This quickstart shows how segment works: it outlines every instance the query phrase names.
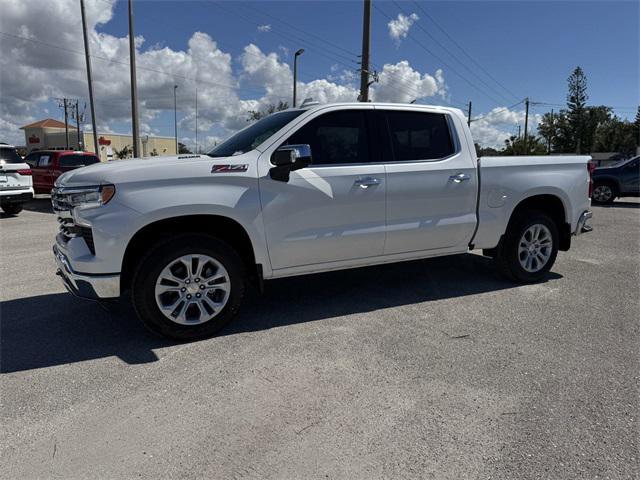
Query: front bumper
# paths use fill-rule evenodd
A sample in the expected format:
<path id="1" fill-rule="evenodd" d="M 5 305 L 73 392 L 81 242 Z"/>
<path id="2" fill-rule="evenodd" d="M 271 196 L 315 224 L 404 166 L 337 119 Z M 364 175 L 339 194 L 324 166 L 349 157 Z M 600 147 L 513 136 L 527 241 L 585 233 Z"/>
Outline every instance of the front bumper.
<path id="1" fill-rule="evenodd" d="M 577 223 L 576 229 L 574 233 L 577 236 L 583 233 L 591 232 L 593 230 L 592 226 L 588 225 L 588 221 L 592 218 L 593 214 L 591 211 L 584 211 L 581 215 Z"/>
<path id="2" fill-rule="evenodd" d="M 82 298 L 94 300 L 99 300 L 114 299 L 120 296 L 120 274 L 86 274 L 74 272 L 69 263 L 65 255 L 54 244 L 53 251 L 55 260 L 58 267 L 57 273 L 61 278 L 65 286 L 70 293 Z"/>

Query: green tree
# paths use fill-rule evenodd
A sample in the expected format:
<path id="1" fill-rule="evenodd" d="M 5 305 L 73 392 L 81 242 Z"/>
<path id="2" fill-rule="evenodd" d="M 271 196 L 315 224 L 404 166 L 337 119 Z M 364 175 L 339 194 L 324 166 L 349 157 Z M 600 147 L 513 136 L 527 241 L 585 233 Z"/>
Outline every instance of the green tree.
<path id="1" fill-rule="evenodd" d="M 575 143 L 575 150 L 578 154 L 582 153 L 584 146 L 583 142 L 584 138 L 586 119 L 586 102 L 588 98 L 587 91 L 587 79 L 582 68 L 578 66 L 574 70 L 568 79 L 568 86 L 567 105 L 569 125 L 570 125 Z"/>
<path id="2" fill-rule="evenodd" d="M 599 124 L 594 135 L 595 139 L 595 150 L 599 151 L 614 152 L 619 152 L 628 155 L 632 155 L 637 147 L 636 126 L 633 122 L 624 121 L 615 116 Z"/>
<path id="3" fill-rule="evenodd" d="M 133 148 L 129 145 L 125 145 L 122 149 L 119 150 L 114 148 L 114 152 L 115 156 L 119 159 L 123 159 L 132 156 L 133 152 Z"/>
<path id="4" fill-rule="evenodd" d="M 547 152 L 546 144 L 538 137 L 534 135 L 528 137 L 526 147 L 525 149 L 524 137 L 511 136 L 509 139 L 505 140 L 505 148 L 499 153 L 502 155 L 545 155 Z"/>
<path id="5" fill-rule="evenodd" d="M 190 154 L 194 152 L 190 151 L 186 145 L 182 143 L 178 142 L 178 154 Z"/>
<path id="6" fill-rule="evenodd" d="M 264 110 L 258 111 L 252 110 L 248 112 L 249 116 L 247 120 L 249 122 L 253 122 L 261 119 L 277 111 L 281 111 L 285 110 L 289 108 L 288 102 L 279 101 L 277 105 L 273 104 L 268 105 Z"/>

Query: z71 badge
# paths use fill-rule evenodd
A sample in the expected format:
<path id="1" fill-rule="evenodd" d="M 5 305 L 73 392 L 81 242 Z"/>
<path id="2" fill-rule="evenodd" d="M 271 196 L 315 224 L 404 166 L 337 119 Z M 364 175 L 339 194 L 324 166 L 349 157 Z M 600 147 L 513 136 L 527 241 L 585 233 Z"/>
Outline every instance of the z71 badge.
<path id="1" fill-rule="evenodd" d="M 219 173 L 240 172 L 244 172 L 248 170 L 248 164 L 221 164 L 217 165 L 213 165 L 210 173 Z"/>

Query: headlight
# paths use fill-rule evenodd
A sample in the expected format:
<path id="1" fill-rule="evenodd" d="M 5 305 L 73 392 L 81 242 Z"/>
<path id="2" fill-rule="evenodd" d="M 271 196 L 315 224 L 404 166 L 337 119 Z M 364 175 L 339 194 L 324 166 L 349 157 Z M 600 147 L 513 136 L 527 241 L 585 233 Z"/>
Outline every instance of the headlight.
<path id="1" fill-rule="evenodd" d="M 63 188 L 57 191 L 64 196 L 64 200 L 69 208 L 85 209 L 98 207 L 106 204 L 112 199 L 115 194 L 115 186 L 108 184 L 95 186 Z"/>

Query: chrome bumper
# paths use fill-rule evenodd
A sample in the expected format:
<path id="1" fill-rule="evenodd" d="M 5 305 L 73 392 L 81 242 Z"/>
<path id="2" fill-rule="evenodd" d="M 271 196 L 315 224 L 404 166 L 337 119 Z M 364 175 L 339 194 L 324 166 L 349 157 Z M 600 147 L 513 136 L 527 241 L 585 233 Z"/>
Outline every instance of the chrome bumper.
<path id="1" fill-rule="evenodd" d="M 82 298 L 94 300 L 112 299 L 120 296 L 120 274 L 90 275 L 77 273 L 73 271 L 65 255 L 54 244 L 53 249 L 54 257 L 58 266 L 57 275 L 60 276 L 65 286 L 70 293 Z"/>
<path id="2" fill-rule="evenodd" d="M 574 235 L 578 236 L 583 233 L 591 232 L 594 229 L 589 225 L 586 223 L 592 218 L 593 214 L 591 211 L 584 211 L 581 215 L 578 221 Z"/>

